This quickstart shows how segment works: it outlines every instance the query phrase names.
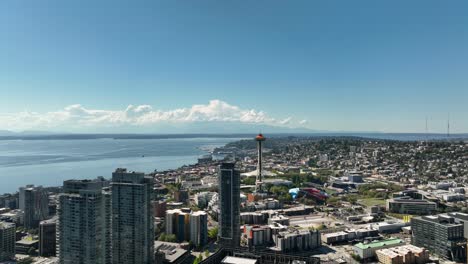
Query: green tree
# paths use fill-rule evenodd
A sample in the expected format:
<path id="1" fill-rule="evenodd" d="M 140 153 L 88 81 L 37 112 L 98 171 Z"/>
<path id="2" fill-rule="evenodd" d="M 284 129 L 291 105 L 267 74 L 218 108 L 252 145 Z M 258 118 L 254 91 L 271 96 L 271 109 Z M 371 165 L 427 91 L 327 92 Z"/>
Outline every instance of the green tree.
<path id="1" fill-rule="evenodd" d="M 166 242 L 177 242 L 177 238 L 176 238 L 175 234 L 168 234 L 170 235 L 166 235 Z"/>
<path id="2" fill-rule="evenodd" d="M 336 197 L 331 197 L 327 199 L 326 203 L 331 206 L 338 206 L 340 203 L 340 198 Z"/>
<path id="3" fill-rule="evenodd" d="M 209 238 L 214 240 L 217 239 L 218 233 L 218 227 L 217 227 L 210 229 L 208 232 L 208 236 Z"/>
<path id="4" fill-rule="evenodd" d="M 360 256 L 353 253 L 351 253 L 351 257 L 355 260 L 359 262 L 362 260 Z"/>
<path id="5" fill-rule="evenodd" d="M 193 264 L 197 264 L 203 261 L 203 255 L 201 254 L 199 254 L 195 259 L 193 263 Z"/>
<path id="6" fill-rule="evenodd" d="M 176 238 L 175 234 L 171 234 L 161 233 L 161 235 L 160 235 L 158 240 L 160 241 L 171 242 L 177 242 L 177 238 Z"/>
<path id="7" fill-rule="evenodd" d="M 292 201 L 292 199 L 291 195 L 287 193 L 288 194 L 283 194 L 280 196 L 278 198 L 280 202 L 288 202 Z"/>
<path id="8" fill-rule="evenodd" d="M 32 264 L 34 262 L 33 258 L 29 257 L 22 259 L 17 261 L 17 264 Z"/>
<path id="9" fill-rule="evenodd" d="M 256 178 L 254 177 L 247 177 L 243 179 L 242 182 L 243 184 L 248 185 L 254 185 L 256 180 Z"/>

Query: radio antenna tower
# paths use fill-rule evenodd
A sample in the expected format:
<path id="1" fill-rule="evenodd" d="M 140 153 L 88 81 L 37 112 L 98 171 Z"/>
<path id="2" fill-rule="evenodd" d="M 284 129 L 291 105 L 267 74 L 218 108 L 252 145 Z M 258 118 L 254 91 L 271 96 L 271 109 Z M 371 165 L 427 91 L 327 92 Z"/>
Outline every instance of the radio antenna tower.
<path id="1" fill-rule="evenodd" d="M 451 137 L 450 136 L 450 113 L 448 113 L 447 128 L 447 138 Z"/>

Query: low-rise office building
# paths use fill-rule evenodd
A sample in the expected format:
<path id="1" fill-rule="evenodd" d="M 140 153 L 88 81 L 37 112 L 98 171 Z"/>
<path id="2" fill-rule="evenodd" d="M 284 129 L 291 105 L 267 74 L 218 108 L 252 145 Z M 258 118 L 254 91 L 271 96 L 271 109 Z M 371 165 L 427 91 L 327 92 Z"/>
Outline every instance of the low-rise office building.
<path id="1" fill-rule="evenodd" d="M 243 224 L 251 224 L 256 225 L 265 224 L 268 222 L 269 216 L 268 212 L 264 212 L 244 212 L 240 213 L 240 222 Z"/>
<path id="2" fill-rule="evenodd" d="M 396 233 L 401 231 L 404 226 L 405 228 L 406 224 L 405 223 L 397 222 L 377 222 L 379 223 L 374 223 L 370 225 L 375 229 L 378 230 L 379 233 Z"/>
<path id="3" fill-rule="evenodd" d="M 159 241 L 155 241 L 155 264 L 180 264 L 185 263 L 190 256 L 190 252 L 182 248 L 181 248 L 180 244 L 176 243 L 165 242 Z"/>
<path id="4" fill-rule="evenodd" d="M 437 203 L 426 200 L 413 199 L 399 198 L 395 198 L 387 200 L 387 211 L 393 213 L 405 214 L 422 215 L 426 215 L 435 213 L 437 209 Z"/>
<path id="5" fill-rule="evenodd" d="M 282 225 L 289 226 L 290 220 L 289 218 L 283 215 L 272 215 L 268 220 L 268 224 L 270 224 L 277 223 Z"/>
<path id="6" fill-rule="evenodd" d="M 272 231 L 271 227 L 267 225 L 263 226 L 256 225 L 252 226 L 246 225 L 244 226 L 243 227 L 243 232 L 245 236 L 247 239 L 247 245 L 250 247 L 269 246 L 272 242 Z"/>
<path id="7" fill-rule="evenodd" d="M 403 256 L 402 256 L 390 249 L 381 249 L 376 251 L 376 256 L 379 262 L 383 264 L 403 264 Z"/>
<path id="8" fill-rule="evenodd" d="M 374 237 L 378 236 L 378 231 L 375 229 L 351 229 L 342 231 L 338 232 L 330 233 L 325 233 L 321 234 L 321 239 L 324 243 L 329 244 L 333 244 L 347 242 L 357 239 L 361 239 L 369 237 Z"/>
<path id="9" fill-rule="evenodd" d="M 321 245 L 321 241 L 320 232 L 316 230 L 293 230 L 291 231 L 284 231 L 277 234 L 273 235 L 273 240 L 276 246 L 272 249 L 283 252 L 300 251 L 305 251 L 317 248 Z"/>
<path id="10" fill-rule="evenodd" d="M 31 250 L 37 250 L 39 246 L 39 240 L 35 239 L 34 239 L 31 237 L 26 237 L 16 242 L 15 245 L 16 254 L 18 254 L 29 255 L 31 252 Z"/>
<path id="11" fill-rule="evenodd" d="M 421 264 L 429 262 L 429 251 L 423 248 L 412 245 L 405 245 L 403 246 L 394 247 L 390 248 L 382 249 L 376 251 L 376 256 L 380 263 L 387 264 Z"/>

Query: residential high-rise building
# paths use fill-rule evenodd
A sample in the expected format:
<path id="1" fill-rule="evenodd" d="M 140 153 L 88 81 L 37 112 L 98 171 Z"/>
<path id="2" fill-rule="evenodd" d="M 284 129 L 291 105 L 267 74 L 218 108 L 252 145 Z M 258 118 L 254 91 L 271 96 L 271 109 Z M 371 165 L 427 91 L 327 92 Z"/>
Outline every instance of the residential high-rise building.
<path id="1" fill-rule="evenodd" d="M 39 225 L 39 255 L 45 257 L 55 256 L 56 252 L 56 231 L 57 217 L 55 217 L 48 220 L 41 221 Z"/>
<path id="2" fill-rule="evenodd" d="M 175 209 L 167 211 L 165 220 L 166 226 L 166 234 L 174 234 L 178 242 L 189 241 L 190 237 L 190 216 L 191 210 L 188 208 L 184 208 L 182 209 Z"/>
<path id="3" fill-rule="evenodd" d="M 182 242 L 183 241 L 188 241 L 190 238 L 190 217 L 189 213 L 183 212 L 181 212 L 177 217 L 177 229 L 178 231 L 176 235 L 177 235 L 177 240 Z"/>
<path id="4" fill-rule="evenodd" d="M 1 195 L 0 196 L 0 207 L 3 208 L 3 207 L 8 208 L 13 210 L 18 208 L 18 199 L 17 194 L 7 194 L 9 193 Z"/>
<path id="5" fill-rule="evenodd" d="M 110 243 L 111 239 L 110 224 L 110 194 L 108 190 L 109 182 L 102 178 L 91 180 L 69 180 L 64 182 L 63 193 L 58 196 L 57 214 L 58 218 L 56 229 L 57 235 L 57 253 L 60 264 L 69 263 L 102 263 L 106 264 L 111 263 L 111 250 Z"/>
<path id="6" fill-rule="evenodd" d="M 15 257 L 15 244 L 16 240 L 15 237 L 16 227 L 14 223 L 2 222 L 0 222 L 0 262 L 5 261 L 13 260 Z"/>
<path id="7" fill-rule="evenodd" d="M 143 173 L 133 172 L 129 172 L 125 169 L 119 168 L 112 175 L 111 189 L 112 193 L 112 256 L 114 264 L 146 264 L 153 263 L 154 255 L 154 226 L 152 210 L 152 205 L 154 181 L 153 177 L 146 177 Z"/>
<path id="8" fill-rule="evenodd" d="M 468 215 L 459 213 L 448 213 L 439 215 L 415 217 L 411 218 L 412 240 L 412 244 L 419 247 L 423 247 L 427 249 L 431 252 L 443 258 L 450 259 L 456 261 L 466 261 L 466 250 L 464 246 L 466 242 L 464 235 L 464 227 L 465 223 L 468 219 Z"/>
<path id="9" fill-rule="evenodd" d="M 222 163 L 219 167 L 218 175 L 219 189 L 219 206 L 220 210 L 219 221 L 219 229 L 218 233 L 220 245 L 227 247 L 237 247 L 240 243 L 240 173 L 235 167 L 235 163 Z"/>
<path id="10" fill-rule="evenodd" d="M 198 246 L 202 246 L 206 244 L 207 240 L 207 213 L 203 211 L 199 211 L 193 212 L 188 208 L 179 209 L 167 210 L 165 219 L 166 227 L 166 234 L 174 234 L 178 242 L 191 241 L 194 245 Z"/>
<path id="11" fill-rule="evenodd" d="M 156 217 L 165 217 L 166 213 L 167 206 L 167 202 L 165 201 L 154 201 L 152 202 L 153 208 L 153 216 Z"/>
<path id="12" fill-rule="evenodd" d="M 25 190 L 28 188 L 34 188 L 34 185 L 27 185 L 24 187 L 20 187 L 19 190 L 19 196 L 18 203 L 19 201 L 18 208 L 24 211 L 25 209 Z"/>
<path id="13" fill-rule="evenodd" d="M 200 246 L 204 246 L 207 242 L 208 235 L 207 224 L 208 216 L 207 218 L 207 213 L 203 211 L 196 211 L 198 212 L 193 212 L 190 216 L 190 242 L 191 240 L 194 245 Z"/>
<path id="14" fill-rule="evenodd" d="M 21 199 L 21 192 L 23 191 L 24 199 L 23 203 L 24 211 L 24 228 L 31 229 L 38 228 L 40 221 L 47 219 L 49 216 L 49 203 L 48 194 L 46 190 L 41 186 L 33 187 L 24 188 L 24 190 L 20 190 L 20 201 Z"/>

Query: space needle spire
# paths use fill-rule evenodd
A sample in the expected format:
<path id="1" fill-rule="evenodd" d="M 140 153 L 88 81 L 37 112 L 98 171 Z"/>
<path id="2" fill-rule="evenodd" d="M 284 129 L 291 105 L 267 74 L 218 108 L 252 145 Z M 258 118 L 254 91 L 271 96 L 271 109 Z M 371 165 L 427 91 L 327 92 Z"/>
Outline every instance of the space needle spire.
<path id="1" fill-rule="evenodd" d="M 262 170 L 262 143 L 267 139 L 263 136 L 262 132 L 255 137 L 255 139 L 257 142 L 257 149 L 258 153 L 257 162 L 257 166 L 256 185 L 255 192 L 257 193 L 261 193 L 263 192 L 262 187 L 263 183 L 262 178 L 263 175 Z"/>

